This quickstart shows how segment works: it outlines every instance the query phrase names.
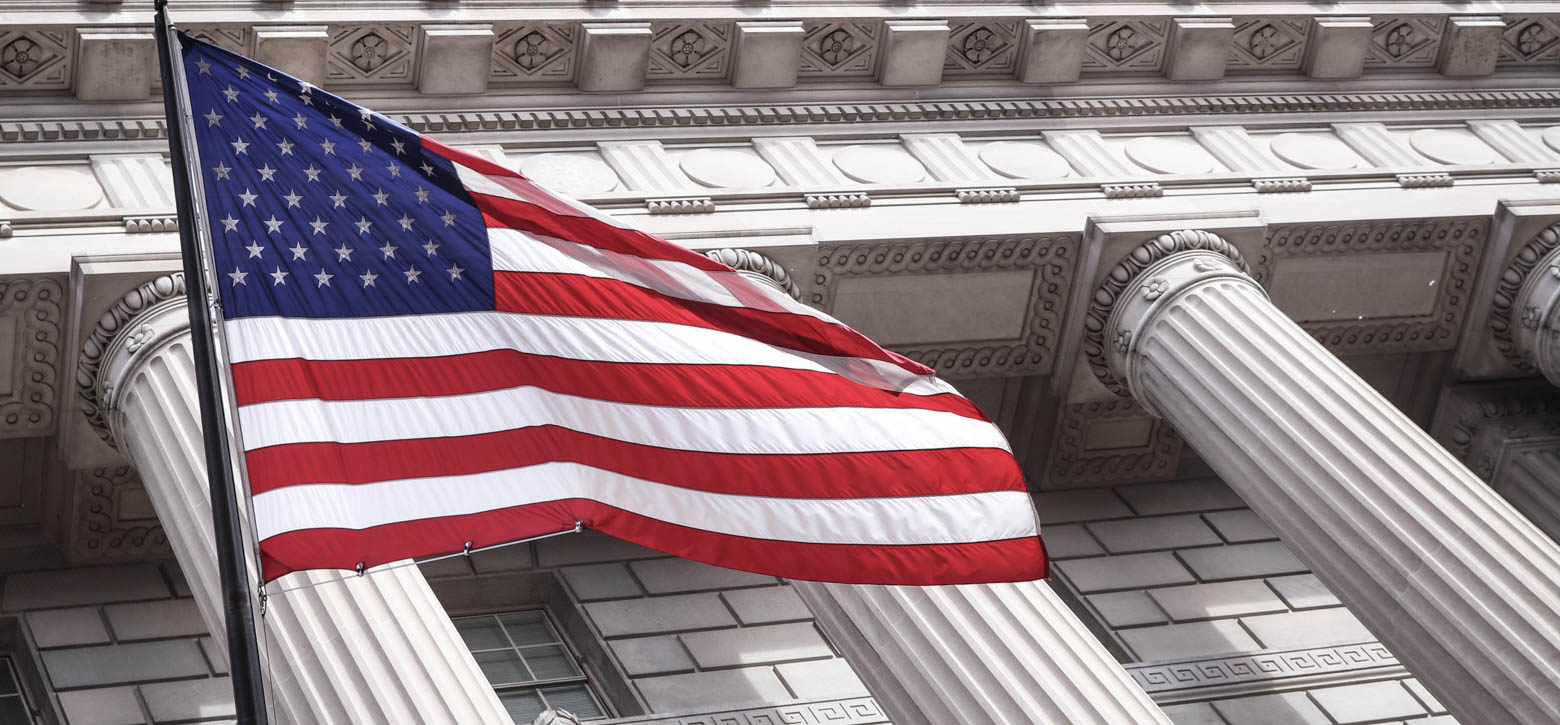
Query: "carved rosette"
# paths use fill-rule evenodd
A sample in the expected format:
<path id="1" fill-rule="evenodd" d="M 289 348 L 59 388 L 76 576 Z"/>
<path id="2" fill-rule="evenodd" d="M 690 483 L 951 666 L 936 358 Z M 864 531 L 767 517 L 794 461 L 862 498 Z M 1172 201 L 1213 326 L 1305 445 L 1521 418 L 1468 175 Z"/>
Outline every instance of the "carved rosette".
<path id="1" fill-rule="evenodd" d="M 1134 333 L 1153 318 L 1156 311 L 1168 304 L 1185 290 L 1209 280 L 1227 278 L 1243 280 L 1260 289 L 1250 275 L 1250 268 L 1234 245 L 1213 233 L 1197 230 L 1184 230 L 1164 234 L 1132 251 L 1108 273 L 1095 292 L 1085 319 L 1084 352 L 1094 374 L 1108 389 L 1122 396 L 1130 396 L 1133 362 L 1139 339 Z"/>
<path id="2" fill-rule="evenodd" d="M 83 345 L 78 365 L 76 388 L 83 412 L 101 439 L 113 447 L 117 445 L 111 427 L 110 413 L 115 407 L 115 396 L 136 361 L 149 356 L 149 351 L 190 328 L 185 306 L 185 285 L 182 273 L 174 273 L 143 283 L 116 302 L 104 313 Z"/>
<path id="3" fill-rule="evenodd" d="M 1560 223 L 1545 229 L 1517 253 L 1501 277 L 1494 294 L 1490 323 L 1497 349 L 1521 371 L 1542 373 L 1552 384 L 1560 385 Z"/>
<path id="4" fill-rule="evenodd" d="M 27 437 L 51 433 L 54 427 L 54 401 L 58 376 L 58 347 L 61 336 L 61 301 L 63 294 L 60 283 L 54 279 L 39 278 L 0 281 L 0 324 L 8 317 L 16 317 L 15 336 L 9 347 L 0 339 L 0 355 L 16 355 L 14 376 L 9 393 L 0 393 L 0 437 Z"/>
<path id="5" fill-rule="evenodd" d="M 704 255 L 737 271 L 746 277 L 780 292 L 800 302 L 801 294 L 799 287 L 783 266 L 759 253 L 744 249 L 730 248 L 723 248 L 705 251 Z"/>

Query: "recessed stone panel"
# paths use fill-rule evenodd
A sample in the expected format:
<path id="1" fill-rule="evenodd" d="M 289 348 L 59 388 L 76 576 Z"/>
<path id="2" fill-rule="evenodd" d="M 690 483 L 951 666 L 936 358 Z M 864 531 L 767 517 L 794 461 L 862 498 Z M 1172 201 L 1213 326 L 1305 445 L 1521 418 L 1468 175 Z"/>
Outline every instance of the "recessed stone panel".
<path id="1" fill-rule="evenodd" d="M 1415 150 L 1436 161 L 1447 164 L 1460 165 L 1479 165 L 1493 163 L 1497 160 L 1495 152 L 1471 133 L 1465 131 L 1461 133 L 1442 129 L 1421 129 L 1410 136 L 1410 142 Z"/>
<path id="2" fill-rule="evenodd" d="M 834 314 L 869 337 L 885 345 L 1013 339 L 1022 337 L 1028 298 L 1033 287 L 1035 274 L 1033 270 L 1014 270 L 976 275 L 937 275 L 858 278 L 841 281 L 835 295 Z"/>
<path id="3" fill-rule="evenodd" d="M 1359 165 L 1360 159 L 1347 145 L 1330 135 L 1319 134 L 1285 133 L 1275 137 L 1269 142 L 1271 150 L 1282 159 L 1302 168 L 1323 170 L 1350 169 Z"/>
<path id="4" fill-rule="evenodd" d="M 523 175 L 566 195 L 579 196 L 611 191 L 617 188 L 619 184 L 617 175 L 606 163 L 591 155 L 560 153 L 544 153 L 524 159 L 520 165 Z"/>
<path id="5" fill-rule="evenodd" d="M 0 202 L 21 211 L 61 211 L 92 208 L 103 200 L 103 192 L 88 164 L 71 164 L 67 165 L 25 166 L 0 170 Z"/>
<path id="6" fill-rule="evenodd" d="M 770 186 L 776 181 L 776 173 L 764 160 L 753 153 L 731 149 L 707 148 L 689 152 L 680 159 L 680 166 L 687 175 L 699 184 L 714 188 L 737 188 L 752 189 Z"/>
<path id="7" fill-rule="evenodd" d="M 1215 161 L 1202 147 L 1187 140 L 1155 137 L 1141 137 L 1126 143 L 1125 152 L 1134 163 L 1157 173 L 1186 175 L 1208 173 L 1214 169 Z"/>
<path id="8" fill-rule="evenodd" d="M 994 170 L 1006 177 L 1017 179 L 1050 179 L 1067 177 L 1072 173 L 1070 165 L 1063 157 L 1039 143 L 1010 141 L 1002 141 L 984 145 L 978 152 L 979 158 Z"/>
<path id="9" fill-rule="evenodd" d="M 1434 311 L 1446 266 L 1446 252 L 1422 252 L 1409 254 L 1391 254 L 1338 257 L 1289 258 L 1278 261 L 1268 288 L 1275 303 L 1290 316 L 1300 322 L 1332 321 L 1430 315 Z"/>
<path id="10" fill-rule="evenodd" d="M 849 177 L 859 182 L 869 184 L 916 183 L 926 179 L 926 171 L 922 164 L 899 146 L 873 145 L 852 145 L 837 150 L 833 156 L 834 164 Z"/>

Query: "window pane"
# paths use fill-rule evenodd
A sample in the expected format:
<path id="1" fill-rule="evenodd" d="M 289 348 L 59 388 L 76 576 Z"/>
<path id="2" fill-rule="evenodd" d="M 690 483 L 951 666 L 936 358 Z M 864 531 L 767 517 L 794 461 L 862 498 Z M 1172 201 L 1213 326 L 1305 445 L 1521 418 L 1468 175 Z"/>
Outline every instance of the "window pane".
<path id="1" fill-rule="evenodd" d="M 545 615 L 539 611 L 533 611 L 501 615 L 500 617 L 514 642 L 518 646 L 556 643 L 560 640 L 552 632 L 545 619 Z"/>
<path id="2" fill-rule="evenodd" d="M 533 691 L 525 691 L 500 692 L 499 696 L 512 720 L 517 725 L 529 725 L 542 712 L 546 709 L 541 698 Z"/>
<path id="3" fill-rule="evenodd" d="M 560 645 L 525 648 L 521 651 L 537 680 L 543 680 L 576 676 L 580 674 L 571 657 Z"/>
<path id="4" fill-rule="evenodd" d="M 519 656 L 512 650 L 503 650 L 499 651 L 476 653 L 475 658 L 491 685 L 497 686 L 528 683 L 535 680 L 529 674 Z"/>
<path id="5" fill-rule="evenodd" d="M 9 659 L 0 658 L 0 695 L 15 694 L 20 692 L 15 682 L 13 670 Z"/>
<path id="6" fill-rule="evenodd" d="M 593 719 L 605 717 L 605 713 L 590 690 L 582 684 L 542 689 L 542 694 L 546 698 L 548 707 L 568 711 L 582 719 Z"/>
<path id="7" fill-rule="evenodd" d="M 20 696 L 13 695 L 0 698 L 0 725 L 32 725 L 32 719 Z"/>
<path id="8" fill-rule="evenodd" d="M 462 618 L 453 621 L 466 644 L 472 651 L 502 648 L 507 648 L 511 646 L 495 619 L 489 616 Z"/>

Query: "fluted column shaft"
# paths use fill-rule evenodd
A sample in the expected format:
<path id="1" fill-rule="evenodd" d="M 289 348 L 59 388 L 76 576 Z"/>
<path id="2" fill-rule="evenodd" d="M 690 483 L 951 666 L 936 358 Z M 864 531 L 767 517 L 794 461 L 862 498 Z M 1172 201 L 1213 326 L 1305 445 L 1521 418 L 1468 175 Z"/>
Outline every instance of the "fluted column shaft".
<path id="1" fill-rule="evenodd" d="M 511 721 L 417 567 L 404 567 L 269 597 L 260 632 L 274 721 L 298 725 L 380 723 L 507 724 Z M 187 312 L 180 294 L 139 310 L 133 319 L 121 322 L 103 351 L 99 383 L 105 417 L 115 441 L 135 462 L 205 621 L 219 645 L 225 646 L 225 628 L 213 544 L 211 509 L 203 453 Z M 335 578 L 336 572 L 305 572 L 286 577 L 279 584 L 288 587 Z"/>
<path id="2" fill-rule="evenodd" d="M 1509 460 L 1502 466 L 1493 485 L 1496 491 L 1539 528 L 1553 539 L 1560 540 L 1560 442 L 1554 442 L 1547 446 L 1528 448 L 1512 451 Z"/>
<path id="3" fill-rule="evenodd" d="M 1106 358 L 1100 377 L 1163 416 L 1398 657 L 1464 722 L 1560 723 L 1560 549 L 1457 460 L 1273 305 L 1255 281 L 1241 271 L 1237 252 L 1225 241 L 1202 231 L 1161 236 L 1118 266 L 1095 299 L 1096 307 L 1109 306 L 1110 314 L 1091 351 L 1093 359 Z"/>
<path id="4" fill-rule="evenodd" d="M 1045 582 L 935 587 L 892 587 L 792 582 L 820 622 L 896 725 L 943 725 L 951 723 L 989 723 L 993 725 L 1169 723 L 1168 719 Z"/>

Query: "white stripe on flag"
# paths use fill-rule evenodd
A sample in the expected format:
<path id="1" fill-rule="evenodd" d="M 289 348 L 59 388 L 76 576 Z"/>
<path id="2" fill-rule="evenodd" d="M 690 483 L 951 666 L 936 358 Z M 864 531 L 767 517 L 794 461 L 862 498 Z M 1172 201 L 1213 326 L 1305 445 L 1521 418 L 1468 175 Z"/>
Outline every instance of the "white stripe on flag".
<path id="1" fill-rule="evenodd" d="M 581 497 L 678 525 L 744 537 L 828 544 L 916 545 L 1000 540 L 1037 535 L 1037 525 L 1027 492 L 1004 491 L 936 496 L 854 499 L 799 499 L 712 493 L 647 481 L 571 462 L 553 462 L 522 468 L 459 476 L 408 479 L 368 484 L 315 484 L 291 486 L 261 493 L 253 498 L 259 539 L 295 530 L 319 528 L 360 529 L 403 521 L 469 514 L 549 501 Z"/>
<path id="2" fill-rule="evenodd" d="M 660 448 L 735 454 L 804 454 L 952 448 L 1008 448 L 1004 437 L 993 424 L 948 412 L 919 409 L 831 407 L 827 408 L 683 408 L 621 403 L 557 393 L 529 386 L 462 395 L 338 401 L 307 399 L 274 401 L 243 406 L 238 410 L 246 451 L 291 443 L 388 441 L 426 437 L 431 430 L 442 436 L 473 435 L 543 425 L 558 425 L 571 430 Z"/>
<path id="3" fill-rule="evenodd" d="M 815 355 L 769 345 L 738 334 L 672 323 L 480 311 L 474 312 L 365 318 L 306 318 L 254 317 L 226 320 L 231 362 L 275 359 L 342 360 L 447 356 L 506 349 L 586 361 L 667 364 L 720 364 L 758 366 L 835 373 L 863 384 L 920 396 L 956 392 L 950 385 L 934 377 L 915 375 L 891 363 L 860 358 Z"/>

